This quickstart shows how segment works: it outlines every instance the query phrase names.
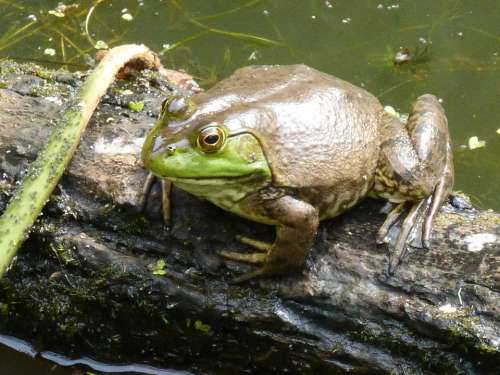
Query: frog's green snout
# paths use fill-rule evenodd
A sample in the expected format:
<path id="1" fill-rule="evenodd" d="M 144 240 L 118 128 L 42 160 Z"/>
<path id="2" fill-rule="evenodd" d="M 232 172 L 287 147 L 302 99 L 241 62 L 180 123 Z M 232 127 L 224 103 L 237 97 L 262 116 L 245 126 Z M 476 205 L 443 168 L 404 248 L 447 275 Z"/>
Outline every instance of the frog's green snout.
<path id="1" fill-rule="evenodd" d="M 160 123 L 155 126 L 147 136 L 144 143 L 141 154 L 143 163 L 146 168 L 154 172 L 155 170 L 155 165 L 159 159 L 167 157 L 176 153 L 176 146 L 168 142 L 161 133 L 162 124 Z"/>
<path id="2" fill-rule="evenodd" d="M 146 168 L 154 172 L 158 172 L 158 168 L 161 168 L 162 161 L 176 153 L 177 149 L 176 145 L 168 141 L 163 134 L 162 129 L 168 128 L 170 121 L 184 121 L 191 117 L 196 110 L 196 106 L 190 98 L 183 96 L 174 96 L 167 99 L 163 102 L 160 117 L 158 122 L 147 136 L 142 149 L 142 160 Z"/>

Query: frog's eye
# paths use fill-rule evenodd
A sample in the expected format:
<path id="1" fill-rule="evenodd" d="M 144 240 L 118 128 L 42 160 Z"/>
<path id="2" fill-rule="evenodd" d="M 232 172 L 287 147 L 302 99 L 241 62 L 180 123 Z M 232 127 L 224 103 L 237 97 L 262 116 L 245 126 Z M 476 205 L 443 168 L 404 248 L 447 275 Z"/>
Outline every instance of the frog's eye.
<path id="1" fill-rule="evenodd" d="M 226 139 L 226 135 L 225 130 L 218 126 L 210 126 L 206 127 L 199 132 L 197 139 L 197 145 L 202 151 L 206 153 L 210 153 L 215 152 L 221 149 L 224 144 Z"/>

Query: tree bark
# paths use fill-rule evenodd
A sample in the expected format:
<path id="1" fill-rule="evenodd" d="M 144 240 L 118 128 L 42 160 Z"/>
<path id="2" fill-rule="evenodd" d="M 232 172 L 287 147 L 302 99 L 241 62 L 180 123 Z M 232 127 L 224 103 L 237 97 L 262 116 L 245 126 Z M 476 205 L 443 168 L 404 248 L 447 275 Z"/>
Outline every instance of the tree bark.
<path id="1" fill-rule="evenodd" d="M 173 226 L 169 231 L 161 226 L 158 189 L 149 204 L 147 216 L 139 211 L 140 194 L 146 174 L 139 161 L 142 139 L 153 124 L 163 99 L 176 88 L 148 72 L 140 74 L 134 81 L 117 83 L 104 99 L 93 119 L 67 172 L 5 278 L 0 281 L 0 331 L 36 342 L 38 350 L 52 350 L 72 357 L 89 356 L 106 362 L 137 362 L 200 373 L 232 374 L 249 373 L 312 373 L 495 374 L 500 360 L 499 287 L 500 214 L 470 208 L 459 197 L 442 209 L 435 225 L 431 252 L 412 251 L 393 276 L 386 276 L 387 249 L 375 245 L 376 231 L 385 218 L 379 211 L 383 203 L 367 200 L 347 214 L 322 223 L 315 245 L 302 272 L 278 279 L 267 279 L 236 286 L 229 281 L 250 267 L 222 260 L 216 253 L 223 249 L 249 250 L 234 239 L 237 234 L 272 241 L 273 228 L 246 221 L 174 188 L 173 193 Z M 0 208 L 2 212 L 25 168 L 44 144 L 65 103 L 81 83 L 79 74 L 47 71 L 32 65 L 19 65 L 5 61 L 0 66 Z M 135 113 L 128 108 L 129 101 L 144 101 L 144 110 Z"/>

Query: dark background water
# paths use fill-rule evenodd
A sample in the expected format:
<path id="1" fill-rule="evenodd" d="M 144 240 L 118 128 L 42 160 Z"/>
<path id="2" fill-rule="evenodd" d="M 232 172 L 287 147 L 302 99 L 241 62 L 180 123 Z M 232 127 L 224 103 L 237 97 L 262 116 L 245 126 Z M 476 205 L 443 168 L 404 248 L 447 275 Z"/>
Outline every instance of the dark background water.
<path id="1" fill-rule="evenodd" d="M 163 51 L 162 60 L 167 67 L 189 71 L 206 88 L 239 67 L 251 64 L 281 64 L 304 63 L 363 87 L 380 98 L 383 103 L 405 113 L 416 96 L 428 92 L 438 95 L 446 109 L 454 146 L 456 177 L 455 189 L 465 191 L 479 207 L 500 210 L 500 94 L 500 28 L 499 24 L 500 4 L 497 0 L 406 0 L 402 1 L 362 0 L 261 0 L 240 1 L 232 0 L 161 0 L 79 1 L 79 7 L 60 17 L 47 12 L 56 7 L 58 1 L 20 1 L 0 0 L 0 57 L 12 57 L 20 60 L 32 59 L 51 67 L 63 65 L 70 69 L 86 69 L 92 65 L 96 41 L 103 41 L 112 46 L 127 42 L 145 43 L 154 50 Z M 30 374 L 54 373 L 46 363 L 28 361 L 5 349 L 0 349 L 0 373 L 4 373 L 8 363 L 14 363 L 9 373 L 19 365 L 17 373 Z M 412 61 L 397 67 L 393 58 L 400 48 L 408 48 Z M 473 150 L 467 148 L 468 139 L 473 135 L 486 142 L 485 147 Z M 89 35 L 85 33 L 85 22 L 91 6 L 95 6 L 87 24 Z M 123 14 L 130 14 L 130 21 L 123 18 Z"/>

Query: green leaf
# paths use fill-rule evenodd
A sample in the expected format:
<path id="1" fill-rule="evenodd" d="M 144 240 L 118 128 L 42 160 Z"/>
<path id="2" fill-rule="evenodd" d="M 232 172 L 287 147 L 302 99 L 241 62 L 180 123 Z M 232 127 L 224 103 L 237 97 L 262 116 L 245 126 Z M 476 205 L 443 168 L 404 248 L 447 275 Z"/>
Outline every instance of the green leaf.
<path id="1" fill-rule="evenodd" d="M 128 104 L 129 109 L 135 112 L 139 112 L 143 110 L 144 106 L 144 102 L 143 101 L 139 101 L 135 102 L 136 101 L 130 101 Z"/>
<path id="2" fill-rule="evenodd" d="M 194 324 L 195 329 L 196 329 L 205 333 L 209 333 L 211 330 L 212 329 L 210 325 L 206 324 L 205 324 L 200 320 L 196 320 Z"/>
<path id="3" fill-rule="evenodd" d="M 160 258 L 151 268 L 152 272 L 154 275 L 163 276 L 167 274 L 166 265 L 166 264 L 165 260 L 161 259 Z"/>

